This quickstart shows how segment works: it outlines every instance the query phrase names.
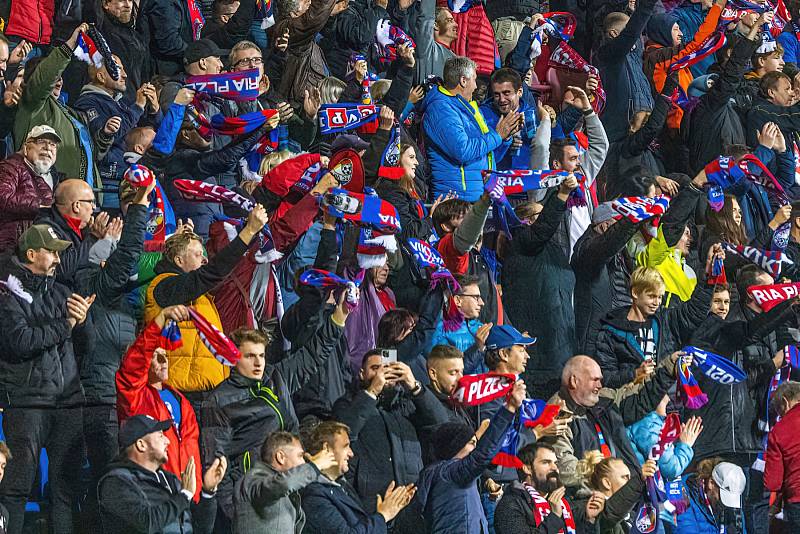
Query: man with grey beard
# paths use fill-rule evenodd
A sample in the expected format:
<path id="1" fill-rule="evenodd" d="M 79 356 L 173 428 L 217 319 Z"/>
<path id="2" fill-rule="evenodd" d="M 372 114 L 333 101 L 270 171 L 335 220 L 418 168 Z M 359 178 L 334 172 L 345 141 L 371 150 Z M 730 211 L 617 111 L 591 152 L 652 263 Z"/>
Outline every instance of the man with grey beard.
<path id="1" fill-rule="evenodd" d="M 58 181 L 57 174 L 54 168 L 61 139 L 54 129 L 46 125 L 37 125 L 30 130 L 19 152 L 0 162 L 0 252 L 13 249 L 19 237 L 32 223 L 42 209 L 49 208 L 53 202 L 53 190 Z"/>

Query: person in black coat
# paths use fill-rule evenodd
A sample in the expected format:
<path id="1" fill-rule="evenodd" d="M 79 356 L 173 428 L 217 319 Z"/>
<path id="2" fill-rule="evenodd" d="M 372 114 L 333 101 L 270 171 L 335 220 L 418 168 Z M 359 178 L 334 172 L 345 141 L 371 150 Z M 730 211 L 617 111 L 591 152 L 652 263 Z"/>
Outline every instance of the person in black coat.
<path id="1" fill-rule="evenodd" d="M 168 440 L 162 433 L 173 425 L 172 419 L 158 421 L 146 415 L 136 415 L 126 420 L 120 428 L 119 445 L 123 452 L 100 481 L 98 492 L 103 522 L 103 532 L 110 534 L 135 534 L 191 532 L 198 534 L 210 533 L 213 529 L 216 506 L 215 492 L 226 471 L 227 463 L 224 457 L 217 458 L 202 477 L 202 492 L 198 503 L 191 502 L 197 485 L 195 470 L 200 468 L 191 459 L 180 479 L 174 474 L 163 470 L 161 466 L 166 462 Z"/>
<path id="2" fill-rule="evenodd" d="M 515 211 L 526 225 L 512 230 L 512 238 L 506 247 L 503 262 L 503 303 L 511 323 L 520 330 L 528 332 L 539 341 L 531 351 L 533 356 L 526 370 L 526 383 L 533 397 L 546 398 L 557 391 L 562 366 L 575 352 L 575 323 L 571 300 L 575 278 L 568 264 L 565 253 L 557 241 L 553 237 L 564 217 L 567 197 L 577 185 L 577 180 L 573 177 L 563 182 L 558 189 L 544 204 L 528 203 L 518 206 Z"/>
<path id="3" fill-rule="evenodd" d="M 256 2 L 240 2 L 238 7 L 233 14 L 226 12 L 234 2 L 216 0 L 213 5 L 213 16 L 207 21 L 201 32 L 201 37 L 210 39 L 223 49 L 231 49 L 239 42 L 244 40 L 248 37 L 256 10 Z"/>
<path id="4" fill-rule="evenodd" d="M 331 17 L 321 32 L 322 38 L 320 42 L 331 75 L 342 80 L 346 79 L 348 64 L 352 51 L 365 55 L 367 50 L 374 41 L 378 22 L 383 19 L 390 19 L 386 9 L 386 0 L 356 0 L 348 4 L 347 9 Z"/>
<path id="5" fill-rule="evenodd" d="M 56 280 L 70 287 L 74 287 L 76 283 L 75 277 L 78 270 L 89 265 L 89 252 L 99 238 L 104 236 L 109 219 L 107 215 L 101 213 L 96 217 L 92 217 L 96 203 L 91 186 L 83 180 L 75 179 L 68 179 L 59 183 L 54 192 L 54 203 L 50 209 L 41 212 L 33 223 L 48 225 L 54 230 L 58 238 L 73 243 L 61 256 L 56 271 Z"/>
<path id="6" fill-rule="evenodd" d="M 3 287 L 0 293 L 0 332 L 0 405 L 3 409 L 3 429 L 8 447 L 15 453 L 15 460 L 9 467 L 0 488 L 0 501 L 9 511 L 9 533 L 22 533 L 25 505 L 39 469 L 39 453 L 46 446 L 50 464 L 49 480 L 54 530 L 71 532 L 73 504 L 78 494 L 83 439 L 81 406 L 84 401 L 76 355 L 86 354 L 91 347 L 92 328 L 87 316 L 94 297 L 84 298 L 54 279 L 60 252 L 72 246 L 71 242 L 58 239 L 55 230 L 47 225 L 34 224 L 20 236 L 15 255 L 5 258 L 0 272 Z"/>
<path id="7" fill-rule="evenodd" d="M 708 91 L 702 96 L 694 109 L 684 115 L 681 126 L 682 134 L 689 148 L 689 163 L 691 172 L 696 172 L 704 167 L 707 163 L 721 154 L 727 145 L 744 144 L 746 139 L 741 120 L 733 101 L 744 81 L 743 75 L 751 57 L 762 41 L 758 31 L 762 24 L 756 24 L 747 36 L 738 35 L 734 36 L 729 59 L 722 65 L 718 79 Z"/>
<path id="8" fill-rule="evenodd" d="M 150 80 L 153 72 L 149 47 L 150 37 L 146 23 L 140 19 L 140 13 L 139 4 L 132 2 L 128 3 L 111 0 L 101 0 L 97 7 L 101 8 L 97 14 L 97 28 L 106 40 L 112 52 L 120 58 L 128 77 L 126 89 L 124 95 L 128 100 L 135 100 L 137 90 L 145 81 Z"/>
<path id="9" fill-rule="evenodd" d="M 322 418 L 329 417 L 335 402 L 347 392 L 347 386 L 351 380 L 351 369 L 348 346 L 345 337 L 341 336 L 327 361 L 293 396 L 294 407 L 299 421 L 309 414 Z M 333 317 L 335 309 L 332 291 L 325 289 L 299 284 L 299 275 L 295 280 L 295 290 L 300 299 L 286 311 L 281 321 L 281 332 L 295 350 L 305 347 L 311 347 L 319 331 L 327 326 Z M 320 240 L 313 268 L 336 272 L 338 246 L 334 220 L 328 216 L 320 233 Z"/>
<path id="10" fill-rule="evenodd" d="M 261 331 L 241 329 L 234 331 L 230 336 L 243 355 L 227 378 L 213 390 L 203 404 L 201 420 L 201 447 L 204 464 L 210 464 L 216 456 L 225 455 L 229 460 L 230 469 L 220 488 L 218 503 L 228 519 L 233 519 L 233 487 L 257 458 L 266 436 L 275 431 L 297 432 L 299 425 L 290 396 L 302 387 L 315 374 L 338 345 L 345 329 L 338 324 L 345 321 L 348 311 L 342 300 L 326 324 L 321 327 L 309 344 L 290 352 L 280 361 L 274 364 L 265 362 L 268 339 Z"/>
<path id="11" fill-rule="evenodd" d="M 189 44 L 201 36 L 196 35 L 191 23 L 188 4 L 195 0 L 148 0 L 145 4 L 142 11 L 142 17 L 146 19 L 150 34 L 149 50 L 154 61 L 154 72 L 161 75 L 172 76 L 183 71 L 183 62 L 184 52 Z"/>
<path id="12" fill-rule="evenodd" d="M 374 513 L 367 512 L 363 503 L 344 475 L 349 471 L 349 462 L 354 455 L 350 446 L 349 429 L 347 425 L 334 421 L 324 421 L 313 429 L 303 443 L 305 450 L 313 456 L 326 449 L 333 452 L 336 462 L 331 468 L 323 470 L 316 480 L 304 488 L 301 492 L 303 509 L 307 520 L 303 534 L 318 534 L 335 532 L 339 534 L 386 534 L 388 530 L 387 524 L 395 518 L 399 512 L 406 507 L 414 496 L 415 490 L 414 485 L 396 486 L 393 481 L 382 497 L 378 495 Z"/>
<path id="13" fill-rule="evenodd" d="M 384 365 L 380 351 L 374 350 L 365 355 L 359 377 L 359 384 L 334 405 L 334 415 L 336 419 L 348 425 L 355 455 L 353 467 L 347 475 L 362 499 L 369 499 L 385 490 L 393 480 L 399 484 L 415 484 L 422 469 L 422 450 L 418 433 L 422 428 L 434 426 L 449 420 L 447 411 L 429 389 L 416 380 L 410 368 L 401 362 L 395 362 Z M 375 510 L 373 502 L 365 502 L 365 508 L 371 512 Z"/>

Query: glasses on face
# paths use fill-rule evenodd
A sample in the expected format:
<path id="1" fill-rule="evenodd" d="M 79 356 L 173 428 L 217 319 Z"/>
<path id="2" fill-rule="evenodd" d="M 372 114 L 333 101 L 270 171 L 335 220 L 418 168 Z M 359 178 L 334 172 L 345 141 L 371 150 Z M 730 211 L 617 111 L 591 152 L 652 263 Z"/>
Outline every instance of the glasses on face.
<path id="1" fill-rule="evenodd" d="M 82 203 L 88 203 L 93 207 L 97 206 L 96 205 L 96 200 L 94 199 L 80 199 L 75 201 L 75 202 Z"/>
<path id="2" fill-rule="evenodd" d="M 464 297 L 468 297 L 473 298 L 477 301 L 481 301 L 482 300 L 482 296 L 479 294 L 460 294 L 457 296 Z"/>
<path id="3" fill-rule="evenodd" d="M 263 57 L 251 57 L 249 58 L 244 58 L 233 64 L 234 68 L 238 68 L 245 65 L 253 67 L 263 64 Z"/>
<path id="4" fill-rule="evenodd" d="M 40 147 L 45 147 L 56 148 L 59 143 L 51 139 L 43 138 L 37 138 L 30 141 L 34 144 Z"/>

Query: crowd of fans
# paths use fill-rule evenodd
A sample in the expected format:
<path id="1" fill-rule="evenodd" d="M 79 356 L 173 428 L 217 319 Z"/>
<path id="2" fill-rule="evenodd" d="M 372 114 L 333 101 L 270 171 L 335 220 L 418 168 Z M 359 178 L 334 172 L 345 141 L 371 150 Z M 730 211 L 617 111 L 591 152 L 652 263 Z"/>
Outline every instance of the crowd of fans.
<path id="1" fill-rule="evenodd" d="M 0 532 L 448 534 L 584 533 L 735 533 L 800 532 L 800 374 L 800 35 L 799 0 L 220 0 L 12 0 L 0 4 L 0 467 Z"/>

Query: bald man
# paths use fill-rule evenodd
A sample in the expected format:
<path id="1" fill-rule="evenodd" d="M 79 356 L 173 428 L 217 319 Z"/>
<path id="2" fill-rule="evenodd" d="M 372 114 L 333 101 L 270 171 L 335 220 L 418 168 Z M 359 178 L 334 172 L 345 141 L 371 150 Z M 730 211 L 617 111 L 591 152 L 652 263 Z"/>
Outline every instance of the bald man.
<path id="1" fill-rule="evenodd" d="M 124 159 L 125 147 L 125 137 L 141 120 L 143 124 L 158 126 L 162 117 L 155 88 L 151 83 L 145 83 L 139 87 L 133 101 L 121 96 L 126 92 L 127 74 L 119 57 L 115 55 L 114 58 L 119 68 L 118 78 L 114 80 L 104 65 L 99 69 L 89 66 L 90 83 L 84 86 L 73 107 L 87 114 L 90 129 L 101 129 L 110 121 L 116 119 L 118 127 L 112 146 L 103 158 L 99 159 L 98 166 L 105 189 L 117 189 L 127 167 Z M 104 195 L 103 200 L 103 208 L 118 208 L 118 195 L 113 193 Z"/>
<path id="2" fill-rule="evenodd" d="M 99 238 L 105 237 L 109 229 L 109 216 L 105 213 L 100 213 L 95 219 L 94 214 L 96 202 L 92 188 L 86 182 L 76 179 L 68 179 L 59 183 L 54 192 L 54 202 L 51 208 L 37 218 L 36 224 L 47 224 L 53 228 L 59 239 L 70 241 L 74 245 L 61 254 L 61 262 L 56 272 L 56 279 L 69 287 L 75 287 L 74 283 L 76 272 L 89 264 L 89 251 Z"/>
<path id="3" fill-rule="evenodd" d="M 629 467 L 633 477 L 641 477 L 638 461 L 624 428 L 653 411 L 675 381 L 675 366 L 678 356 L 677 352 L 662 361 L 650 380 L 637 386 L 629 385 L 616 390 L 602 387 L 602 372 L 598 364 L 590 357 L 582 355 L 575 356 L 568 360 L 563 368 L 560 391 L 550 399 L 549 403 L 565 402 L 565 409 L 575 415 L 564 436 L 544 437 L 540 440 L 550 444 L 556 449 L 561 478 L 565 486 L 572 487 L 582 486 L 581 477 L 576 474 L 576 464 L 588 450 L 599 450 L 606 456 L 612 456 L 622 459 Z"/>

